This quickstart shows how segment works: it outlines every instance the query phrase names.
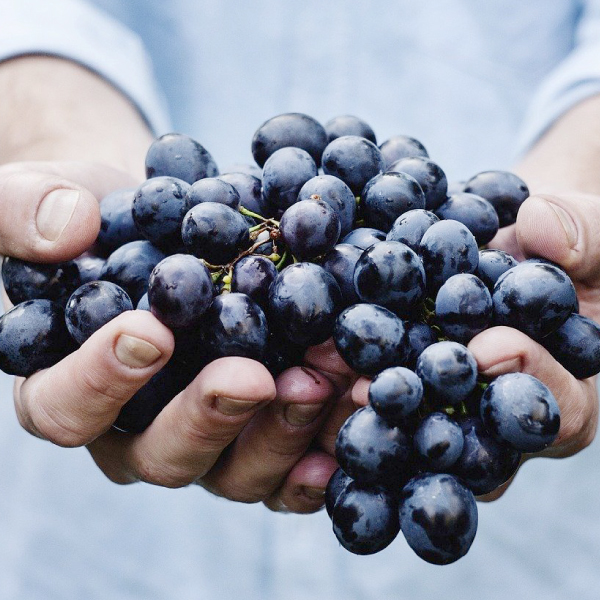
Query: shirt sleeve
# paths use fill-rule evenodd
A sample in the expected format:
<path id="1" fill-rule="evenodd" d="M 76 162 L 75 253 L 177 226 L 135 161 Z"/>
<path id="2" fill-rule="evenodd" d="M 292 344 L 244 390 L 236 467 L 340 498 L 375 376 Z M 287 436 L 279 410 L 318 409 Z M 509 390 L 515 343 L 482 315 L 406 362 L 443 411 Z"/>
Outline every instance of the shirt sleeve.
<path id="1" fill-rule="evenodd" d="M 572 107 L 587 98 L 600 93 L 600 0 L 588 0 L 581 3 L 582 9 L 574 30 L 574 46 L 572 50 L 545 79 L 534 96 L 527 112 L 518 142 L 518 154 L 522 155 L 536 142 L 555 121 Z"/>
<path id="2" fill-rule="evenodd" d="M 0 61 L 24 55 L 37 54 L 55 56 L 72 60 L 97 73 L 117 88 L 132 101 L 155 134 L 167 132 L 170 128 L 166 103 L 154 78 L 151 62 L 140 38 L 120 22 L 84 1 L 78 0 L 54 0 L 47 2 L 40 0 L 0 0 Z"/>

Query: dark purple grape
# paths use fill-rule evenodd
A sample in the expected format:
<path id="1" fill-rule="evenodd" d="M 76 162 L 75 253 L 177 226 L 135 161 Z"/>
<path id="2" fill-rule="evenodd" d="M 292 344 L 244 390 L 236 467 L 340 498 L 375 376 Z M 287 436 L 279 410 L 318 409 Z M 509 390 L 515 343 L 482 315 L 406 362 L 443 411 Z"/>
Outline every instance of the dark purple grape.
<path id="1" fill-rule="evenodd" d="M 432 212 L 422 209 L 415 209 L 406 212 L 397 218 L 394 222 L 386 237 L 386 241 L 395 241 L 403 243 L 410 247 L 415 252 L 420 252 L 420 246 L 422 238 L 424 234 L 430 226 L 439 221 L 439 218 Z"/>
<path id="2" fill-rule="evenodd" d="M 77 265 L 73 260 L 54 264 L 43 264 L 26 261 L 8 256 L 2 261 L 2 279 L 5 291 L 11 302 L 16 305 L 28 300 L 39 299 L 51 300 L 64 307 L 71 293 L 81 285 L 81 276 Z"/>
<path id="3" fill-rule="evenodd" d="M 506 444 L 496 440 L 477 417 L 465 419 L 460 424 L 464 438 L 463 452 L 452 468 L 452 472 L 458 476 L 476 495 L 483 495 L 493 491 L 508 480 L 516 471 L 520 463 L 521 453 Z"/>
<path id="4" fill-rule="evenodd" d="M 573 313 L 562 326 L 541 340 L 542 345 L 551 353 L 554 358 L 574 376 L 579 379 L 585 379 L 595 375 L 600 372 L 600 326 L 594 321 L 581 315 Z"/>
<path id="5" fill-rule="evenodd" d="M 403 488 L 400 501 L 400 525 L 407 542 L 419 557 L 432 564 L 444 565 L 452 563 L 466 555 L 476 535 L 478 520 L 477 506 L 472 493 L 453 476 L 446 474 L 434 474 L 426 473 L 410 480 Z"/>
<path id="6" fill-rule="evenodd" d="M 66 327 L 63 307 L 47 299 L 34 299 L 18 304 L 0 317 L 0 368 L 5 374 L 27 377 L 39 370 L 53 366 L 75 349 L 75 345 Z"/>
<path id="7" fill-rule="evenodd" d="M 191 184 L 200 179 L 207 177 L 214 177 L 219 174 L 217 166 L 209 152 L 199 143 L 186 135 L 177 133 L 170 133 L 162 136 L 152 143 L 147 153 L 145 162 L 147 178 L 162 176 L 168 176 L 177 178 Z"/>
<path id="8" fill-rule="evenodd" d="M 298 201 L 307 200 L 321 200 L 326 203 L 335 210 L 339 217 L 341 226 L 341 236 L 347 235 L 352 229 L 356 213 L 356 200 L 350 188 L 340 179 L 331 175 L 319 175 L 308 180 L 301 188 L 298 195 Z"/>
<path id="9" fill-rule="evenodd" d="M 451 277 L 440 287 L 435 300 L 435 315 L 436 323 L 440 328 L 445 336 L 462 344 L 466 344 L 476 335 L 489 327 L 492 319 L 492 299 L 489 291 L 483 282 L 473 274 L 459 274 Z"/>
<path id="10" fill-rule="evenodd" d="M 90 254 L 86 252 L 73 260 L 79 270 L 80 280 L 81 284 L 99 280 L 106 261 L 104 258 Z"/>
<path id="11" fill-rule="evenodd" d="M 265 164 L 263 171 L 263 185 L 262 190 L 263 202 L 277 213 L 281 213 L 297 202 L 299 193 L 304 184 L 318 174 L 315 162 L 307 152 L 299 148 L 287 147 L 276 151 L 269 158 Z"/>
<path id="12" fill-rule="evenodd" d="M 404 367 L 390 367 L 380 372 L 370 383 L 368 393 L 369 403 L 378 414 L 387 420 L 393 422 L 400 422 L 416 411 L 420 405 L 423 397 L 423 385 L 416 373 Z"/>
<path id="13" fill-rule="evenodd" d="M 187 192 L 189 208 L 198 204 L 205 202 L 215 202 L 223 204 L 235 210 L 239 209 L 240 201 L 240 196 L 236 189 L 229 183 L 221 178 L 212 177 L 214 178 L 205 178 L 196 182 L 189 188 Z"/>
<path id="14" fill-rule="evenodd" d="M 414 370 L 416 367 L 417 359 L 425 348 L 439 341 L 437 335 L 431 327 L 425 323 L 415 322 L 411 322 L 406 325 L 407 347 L 406 366 Z"/>
<path id="15" fill-rule="evenodd" d="M 268 209 L 263 200 L 262 195 L 262 182 L 258 177 L 243 173 L 232 172 L 220 175 L 219 179 L 233 186 L 239 195 L 239 203 L 245 208 L 253 212 L 266 217 L 269 216 Z"/>
<path id="16" fill-rule="evenodd" d="M 305 347 L 291 342 L 282 336 L 276 331 L 270 331 L 264 356 L 262 361 L 274 378 L 281 374 L 284 371 L 292 367 L 302 365 L 306 349 Z"/>
<path id="17" fill-rule="evenodd" d="M 341 293 L 338 285 L 332 275 L 316 264 L 308 263 L 297 263 L 287 267 L 281 271 L 271 286 L 269 294 L 269 321 L 290 341 L 305 347 L 321 343 L 331 336 L 336 318 L 341 308 Z"/>
<path id="18" fill-rule="evenodd" d="M 477 269 L 475 273 L 484 283 L 492 293 L 496 282 L 500 276 L 511 268 L 519 263 L 509 254 L 501 250 L 491 249 L 487 249 L 479 251 L 479 261 Z"/>
<path id="19" fill-rule="evenodd" d="M 446 201 L 448 184 L 446 176 L 444 172 L 438 164 L 425 157 L 417 156 L 405 157 L 396 161 L 385 170 L 388 172 L 399 172 L 407 174 L 416 180 L 423 192 L 425 199 L 425 208 L 428 210 L 436 210 L 440 205 Z"/>
<path id="20" fill-rule="evenodd" d="M 386 238 L 385 232 L 373 228 L 361 227 L 352 231 L 341 240 L 341 243 L 354 245 L 364 250 L 365 249 L 380 241 L 384 241 Z"/>
<path id="21" fill-rule="evenodd" d="M 452 195 L 464 192 L 465 184 L 466 186 L 466 181 L 453 181 L 448 183 L 448 187 L 447 194 L 450 198 Z"/>
<path id="22" fill-rule="evenodd" d="M 332 517 L 334 505 L 341 494 L 352 480 L 339 466 L 329 479 L 325 492 L 325 508 L 330 518 Z"/>
<path id="23" fill-rule="evenodd" d="M 395 162 L 402 158 L 409 157 L 423 157 L 428 158 L 429 156 L 424 146 L 417 140 L 411 137 L 403 135 L 397 135 L 388 139 L 379 146 L 380 150 L 385 162 L 385 171 Z"/>
<path id="24" fill-rule="evenodd" d="M 476 175 L 466 182 L 464 192 L 475 194 L 484 198 L 492 204 L 498 214 L 500 227 L 504 227 L 515 223 L 517 213 L 521 205 L 529 195 L 528 186 L 516 175 L 510 172 L 494 170 L 482 172 Z"/>
<path id="25" fill-rule="evenodd" d="M 442 341 L 429 346 L 422 352 L 417 361 L 416 372 L 422 380 L 426 392 L 430 398 L 440 404 L 450 404 L 455 405 L 465 400 L 474 389 L 477 381 L 477 363 L 473 355 L 465 346 L 453 341 Z"/>
<path id="26" fill-rule="evenodd" d="M 475 238 L 465 225 L 453 220 L 445 220 L 435 223 L 426 230 L 421 241 L 421 254 L 426 273 L 428 289 L 433 292 L 438 290 L 445 281 L 453 275 L 461 273 L 474 273 L 477 267 L 479 257 L 477 244 Z"/>
<path id="27" fill-rule="evenodd" d="M 195 256 L 206 260 L 209 264 L 224 265 L 236 258 L 241 251 L 249 246 L 250 241 L 248 224 L 242 214 L 225 205 L 212 202 L 205 202 L 192 207 L 184 218 L 181 232 L 183 241 L 189 252 Z"/>
<path id="28" fill-rule="evenodd" d="M 268 339 L 268 330 L 267 321 L 264 313 L 257 303 L 244 293 L 230 293 L 215 297 L 203 320 L 203 335 L 209 351 L 210 358 L 214 359 L 227 356 L 240 356 L 254 359 L 260 361 L 264 355 Z"/>
<path id="29" fill-rule="evenodd" d="M 371 127 L 366 122 L 359 118 L 351 115 L 343 115 L 332 118 L 324 125 L 327 135 L 328 143 L 340 137 L 350 135 L 363 137 L 375 144 L 377 143 L 375 134 Z"/>
<path id="30" fill-rule="evenodd" d="M 351 244 L 342 243 L 337 245 L 325 255 L 320 265 L 334 277 L 340 288 L 342 299 L 342 303 L 344 307 L 360 302 L 360 300 L 354 288 L 354 271 L 356 263 L 364 251 L 360 248 Z"/>
<path id="31" fill-rule="evenodd" d="M 278 273 L 273 261 L 263 256 L 255 255 L 250 255 L 243 258 L 236 262 L 232 272 L 231 291 L 243 293 L 247 295 L 255 301 L 265 311 L 268 306 L 268 297 L 270 285 L 275 279 Z"/>
<path id="32" fill-rule="evenodd" d="M 168 327 L 174 329 L 192 327 L 198 323 L 212 302 L 214 294 L 214 288 L 211 275 L 204 263 L 194 256 L 183 254 L 175 254 L 165 258 L 154 267 L 149 280 L 148 295 L 150 310 L 154 316 Z"/>
<path id="33" fill-rule="evenodd" d="M 338 177 L 347 184 L 355 196 L 360 195 L 368 181 L 384 170 L 384 160 L 377 146 L 365 138 L 357 136 L 344 136 L 334 140 L 328 144 L 323 153 L 322 164 L 324 173 Z"/>
<path id="34" fill-rule="evenodd" d="M 403 364 L 406 352 L 406 341 L 405 328 L 402 320 L 389 310 L 373 304 L 355 304 L 342 312 L 337 319 L 333 335 L 336 348 L 341 357 L 354 371 L 371 377 L 385 368 Z"/>
<path id="35" fill-rule="evenodd" d="M 414 448 L 428 469 L 436 472 L 445 471 L 455 463 L 462 453 L 464 442 L 464 436 L 462 430 L 456 421 L 444 413 L 440 412 L 434 412 L 426 416 L 420 423 L 414 435 Z"/>
<path id="36" fill-rule="evenodd" d="M 425 296 L 425 273 L 420 259 L 414 251 L 404 244 L 392 241 L 383 241 L 377 243 L 365 250 L 357 262 L 354 273 L 354 283 L 356 292 L 362 301 L 379 305 L 389 309 L 402 317 L 407 317 L 418 307 Z"/>
<path id="37" fill-rule="evenodd" d="M 346 550 L 359 555 L 367 555 L 377 553 L 389 545 L 396 537 L 399 531 L 398 501 L 394 495 L 382 487 L 362 488 L 353 483 L 349 483 L 339 496 L 332 513 L 333 530 L 339 542 Z"/>
<path id="38" fill-rule="evenodd" d="M 366 183 L 361 195 L 362 208 L 366 223 L 385 232 L 389 231 L 398 217 L 410 210 L 425 208 L 425 197 L 417 181 L 408 174 L 395 172 L 376 175 Z"/>
<path id="39" fill-rule="evenodd" d="M 539 262 L 523 262 L 505 272 L 497 281 L 492 295 L 495 324 L 513 327 L 522 331 L 534 339 L 540 339 L 559 328 L 576 309 L 577 298 L 575 289 L 569 277 L 563 270 L 552 264 Z"/>
<path id="40" fill-rule="evenodd" d="M 134 309 L 132 303 L 126 292 L 116 284 L 106 281 L 92 281 L 81 286 L 72 294 L 67 303 L 65 311 L 66 324 L 70 334 L 79 345 L 83 344 L 96 331 L 123 312 Z"/>
<path id="41" fill-rule="evenodd" d="M 307 260 L 324 254 L 333 248 L 339 239 L 341 227 L 339 217 L 335 210 L 328 204 L 320 200 L 302 200 L 292 205 L 283 213 L 280 223 L 280 231 L 282 239 L 289 249 L 293 256 L 300 260 Z"/>
<path id="42" fill-rule="evenodd" d="M 115 283 L 124 289 L 134 304 L 137 304 L 142 296 L 147 292 L 150 275 L 155 266 L 165 258 L 165 254 L 147 240 L 130 242 L 114 251 L 107 259 L 101 275 L 101 279 Z"/>
<path id="43" fill-rule="evenodd" d="M 452 219 L 460 222 L 467 226 L 475 238 L 479 246 L 485 245 L 493 239 L 497 232 L 499 227 L 499 222 L 497 213 L 491 203 L 480 196 L 470 193 L 459 193 L 450 197 L 442 204 L 437 208 L 436 213 L 441 219 Z"/>
<path id="44" fill-rule="evenodd" d="M 480 408 L 482 421 L 488 430 L 498 439 L 523 452 L 539 452 L 551 444 L 557 436 L 560 425 L 560 410 L 552 392 L 541 381 L 530 375 L 523 373 L 509 373 L 500 376 L 490 383 L 482 396 Z"/>
<path id="45" fill-rule="evenodd" d="M 295 147 L 306 151 L 318 166 L 321 162 L 321 156 L 327 143 L 327 135 L 323 126 L 310 116 L 299 113 L 287 113 L 273 117 L 261 125 L 255 133 L 252 142 L 252 155 L 259 166 L 263 167 L 270 156 L 278 150 L 287 147 Z"/>
<path id="46" fill-rule="evenodd" d="M 399 426 L 391 424 L 375 412 L 372 407 L 367 406 L 357 410 L 347 419 L 338 432 L 335 448 L 336 458 L 341 468 L 355 481 L 363 485 L 381 484 L 391 488 L 398 486 L 409 469 L 409 458 L 413 442 Z"/>
<path id="47" fill-rule="evenodd" d="M 245 163 L 234 163 L 221 170 L 221 175 L 241 174 L 251 176 L 258 179 L 260 181 L 262 178 L 262 170 L 259 166 L 255 164 Z M 230 180 L 229 182 L 233 184 Z"/>
<path id="48" fill-rule="evenodd" d="M 181 227 L 184 217 L 192 205 L 188 197 L 190 186 L 183 181 L 172 177 L 161 176 L 148 179 L 135 192 L 132 208 L 133 219 L 137 228 L 144 237 L 156 246 L 169 252 L 175 252 L 182 247 L 181 232 Z"/>
<path id="49" fill-rule="evenodd" d="M 109 253 L 128 242 L 143 239 L 134 222 L 132 212 L 132 208 L 136 187 L 117 190 L 103 197 L 100 203 L 101 223 L 97 241 L 103 253 Z"/>

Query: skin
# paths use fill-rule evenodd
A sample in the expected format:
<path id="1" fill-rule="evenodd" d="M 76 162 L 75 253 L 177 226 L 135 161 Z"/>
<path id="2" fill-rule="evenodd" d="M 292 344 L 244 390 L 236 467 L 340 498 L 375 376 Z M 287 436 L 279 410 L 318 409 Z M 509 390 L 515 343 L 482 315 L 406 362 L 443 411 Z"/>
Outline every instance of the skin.
<path id="1" fill-rule="evenodd" d="M 241 502 L 263 502 L 273 510 L 306 513 L 321 509 L 326 484 L 337 465 L 332 455 L 338 429 L 357 406 L 366 405 L 368 381 L 351 372 L 336 353 L 331 340 L 309 350 L 305 358 L 306 368 L 291 368 L 274 382 L 264 366 L 245 358 L 224 358 L 209 364 L 183 392 L 176 397 L 142 435 L 128 436 L 109 429 L 121 406 L 165 364 L 173 351 L 173 336 L 147 310 L 122 314 L 93 335 L 81 348 L 54 367 L 15 382 L 15 407 L 20 423 L 28 432 L 62 446 L 86 446 L 100 469 L 115 483 L 126 484 L 141 481 L 172 488 L 196 483 L 218 495 Z M 0 213 L 11 217 L 0 223 L 0 253 L 43 263 L 76 257 L 93 243 L 100 225 L 98 202 L 109 190 L 138 184 L 143 178 L 143 158 L 152 136 L 142 118 L 126 98 L 99 77 L 70 62 L 55 58 L 25 57 L 0 64 L 0 140 Z M 538 143 L 517 170 L 534 189 L 544 192 L 524 202 L 516 226 L 502 231 L 490 245 L 518 255 L 540 255 L 561 264 L 576 282 L 582 313 L 600 321 L 600 251 L 594 241 L 600 226 L 600 178 L 595 182 L 591 165 L 596 164 L 600 150 L 589 125 L 591 116 L 600 114 L 600 97 L 575 106 Z M 520 369 L 543 380 L 557 397 L 563 416 L 558 441 L 543 454 L 556 457 L 569 456 L 588 446 L 595 434 L 598 406 L 594 380 L 576 381 L 540 346 L 515 330 L 499 327 L 481 333 L 469 343 L 481 372 L 491 376 Z M 59 189 L 79 191 L 79 200 L 69 222 L 55 240 L 44 239 L 36 225 L 39 206 L 48 192 Z M 122 334 L 146 342 L 147 366 L 127 366 L 118 360 L 117 341 Z"/>

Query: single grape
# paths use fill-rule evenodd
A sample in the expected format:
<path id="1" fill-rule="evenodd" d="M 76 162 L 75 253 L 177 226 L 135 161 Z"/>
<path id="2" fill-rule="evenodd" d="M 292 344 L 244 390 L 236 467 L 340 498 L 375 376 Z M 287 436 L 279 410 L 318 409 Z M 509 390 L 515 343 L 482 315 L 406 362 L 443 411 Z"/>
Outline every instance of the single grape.
<path id="1" fill-rule="evenodd" d="M 239 204 L 243 207 L 253 212 L 266 217 L 271 216 L 268 212 L 268 208 L 262 198 L 262 182 L 260 178 L 251 174 L 234 172 L 221 174 L 218 179 L 230 184 L 235 189 L 239 196 Z"/>
<path id="2" fill-rule="evenodd" d="M 419 253 L 421 241 L 424 234 L 433 224 L 439 221 L 439 218 L 433 213 L 427 210 L 421 209 L 414 209 L 404 213 L 395 220 L 386 237 L 386 241 L 395 241 L 403 243 L 410 247 L 413 251 Z"/>
<path id="3" fill-rule="evenodd" d="M 454 419 L 442 412 L 433 412 L 426 416 L 420 423 L 414 435 L 414 445 L 416 451 L 426 465 L 428 469 L 436 472 L 445 471 L 455 463 L 462 454 L 464 443 L 464 436 L 461 428 Z"/>
<path id="4" fill-rule="evenodd" d="M 390 367 L 380 372 L 370 383 L 368 393 L 369 402 L 373 409 L 382 417 L 391 422 L 400 422 L 418 409 L 423 397 L 423 385 L 416 373 L 404 367 Z"/>
<path id="5" fill-rule="evenodd" d="M 256 178 L 260 181 L 262 178 L 262 170 L 259 166 L 255 164 L 245 163 L 235 163 L 229 165 L 221 170 L 221 175 L 225 175 L 238 174 L 248 175 Z"/>
<path id="6" fill-rule="evenodd" d="M 336 502 L 340 495 L 352 480 L 339 466 L 331 476 L 326 487 L 325 496 L 325 508 L 330 518 L 332 517 L 333 509 Z"/>
<path id="7" fill-rule="evenodd" d="M 384 241 L 386 238 L 385 232 L 373 228 L 361 227 L 353 230 L 341 240 L 341 243 L 354 245 L 364 250 L 365 249 L 380 241 Z"/>
<path id="8" fill-rule="evenodd" d="M 428 210 L 436 210 L 447 198 L 447 190 L 448 184 L 446 176 L 444 172 L 438 164 L 425 157 L 405 157 L 396 161 L 385 170 L 388 172 L 399 172 L 407 174 L 416 180 L 423 192 L 425 199 L 425 208 Z"/>
<path id="9" fill-rule="evenodd" d="M 418 358 L 425 348 L 439 341 L 437 335 L 431 327 L 425 323 L 417 322 L 409 322 L 406 327 L 407 345 L 407 352 L 405 364 L 409 368 L 415 370 Z"/>
<path id="10" fill-rule="evenodd" d="M 344 307 L 360 302 L 354 286 L 354 272 L 356 264 L 362 253 L 362 249 L 351 244 L 343 243 L 337 245 L 324 256 L 322 261 L 321 266 L 334 277 L 340 288 L 342 299 L 342 303 Z"/>
<path id="11" fill-rule="evenodd" d="M 403 135 L 396 135 L 383 142 L 379 147 L 385 162 L 386 170 L 395 162 L 402 158 L 409 157 L 429 157 L 427 151 L 421 142 L 411 137 Z"/>
<path id="12" fill-rule="evenodd" d="M 106 261 L 105 259 L 86 252 L 73 260 L 79 270 L 80 280 L 81 284 L 99 280 Z"/>
<path id="13" fill-rule="evenodd" d="M 189 208 L 203 202 L 215 202 L 223 204 L 235 210 L 239 209 L 240 203 L 240 196 L 236 189 L 229 183 L 221 178 L 214 177 L 212 178 L 205 178 L 195 182 L 187 191 L 187 196 Z"/>
<path id="14" fill-rule="evenodd" d="M 142 235 L 138 230 L 133 219 L 132 208 L 136 188 L 126 188 L 117 190 L 103 197 L 100 203 L 101 224 L 97 239 L 98 244 L 104 253 L 108 254 L 128 242 L 143 239 Z"/>
<path id="15" fill-rule="evenodd" d="M 247 295 L 251 298 L 265 311 L 268 306 L 268 297 L 270 285 L 275 279 L 278 273 L 273 261 L 263 256 L 254 255 L 244 257 L 235 263 L 232 273 L 231 291 L 243 293 Z"/>
<path id="16" fill-rule="evenodd" d="M 341 115 L 333 118 L 326 123 L 324 127 L 327 134 L 328 143 L 342 136 L 350 135 L 363 137 L 375 144 L 377 143 L 375 134 L 371 127 L 366 122 L 359 118 L 351 115 Z"/>
<path id="17" fill-rule="evenodd" d="M 493 249 L 486 249 L 479 252 L 479 261 L 477 269 L 475 273 L 485 284 L 492 294 L 495 285 L 499 277 L 511 268 L 519 264 L 511 255 L 504 251 Z"/>

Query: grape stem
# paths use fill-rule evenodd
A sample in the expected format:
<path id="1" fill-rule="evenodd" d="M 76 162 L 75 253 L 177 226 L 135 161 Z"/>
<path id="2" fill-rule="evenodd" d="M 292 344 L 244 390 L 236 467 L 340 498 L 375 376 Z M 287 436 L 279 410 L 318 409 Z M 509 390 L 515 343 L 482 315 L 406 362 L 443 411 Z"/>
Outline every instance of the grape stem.
<path id="1" fill-rule="evenodd" d="M 267 218 L 244 207 L 240 205 L 239 210 L 243 215 L 248 216 L 263 222 L 264 224 L 268 223 L 273 225 L 277 227 L 279 226 L 279 221 L 271 218 Z"/>

